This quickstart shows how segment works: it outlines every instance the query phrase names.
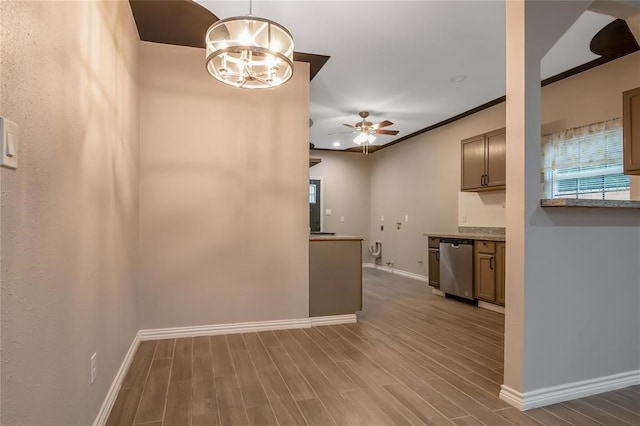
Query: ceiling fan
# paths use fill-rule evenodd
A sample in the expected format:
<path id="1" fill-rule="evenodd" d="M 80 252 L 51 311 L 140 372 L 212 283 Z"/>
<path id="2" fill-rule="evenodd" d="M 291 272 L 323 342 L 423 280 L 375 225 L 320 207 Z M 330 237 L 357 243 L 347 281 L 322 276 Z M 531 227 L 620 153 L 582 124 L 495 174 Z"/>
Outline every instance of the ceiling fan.
<path id="1" fill-rule="evenodd" d="M 394 123 L 388 120 L 385 120 L 375 124 L 365 120 L 369 115 L 369 111 L 362 111 L 358 114 L 363 120 L 352 125 L 348 124 L 343 124 L 343 125 L 354 129 L 355 132 L 374 134 L 396 135 L 400 132 L 396 130 L 382 130 L 381 128 L 390 126 L 394 124 Z"/>
<path id="2" fill-rule="evenodd" d="M 391 130 L 381 129 L 392 125 L 395 124 L 387 119 L 375 124 L 365 119 L 369 116 L 369 111 L 362 111 L 358 114 L 362 119 L 361 121 L 356 123 L 353 125 L 343 123 L 343 125 L 352 128 L 352 133 L 360 133 L 354 138 L 354 143 L 363 146 L 363 152 L 368 154 L 368 145 L 372 144 L 376 139 L 374 134 L 392 135 L 396 135 L 400 132 L 397 130 Z"/>

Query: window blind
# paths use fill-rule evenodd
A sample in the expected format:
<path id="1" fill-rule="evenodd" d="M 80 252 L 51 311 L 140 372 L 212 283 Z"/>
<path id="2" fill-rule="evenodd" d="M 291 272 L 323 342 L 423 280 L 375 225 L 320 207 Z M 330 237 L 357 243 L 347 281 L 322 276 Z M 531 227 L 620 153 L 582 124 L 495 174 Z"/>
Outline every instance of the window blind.
<path id="1" fill-rule="evenodd" d="M 544 178 L 545 198 L 587 198 L 610 199 L 629 199 L 629 190 L 630 184 L 629 177 L 622 173 L 622 118 L 616 118 L 611 120 L 571 129 L 544 136 L 542 140 L 543 150 L 542 166 Z"/>

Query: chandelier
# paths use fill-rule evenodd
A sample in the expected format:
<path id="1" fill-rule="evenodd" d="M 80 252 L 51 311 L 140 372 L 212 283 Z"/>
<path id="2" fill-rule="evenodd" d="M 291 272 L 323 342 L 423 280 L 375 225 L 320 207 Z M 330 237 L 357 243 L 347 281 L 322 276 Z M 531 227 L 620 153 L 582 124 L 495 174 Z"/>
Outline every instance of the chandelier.
<path id="1" fill-rule="evenodd" d="M 205 41 L 206 47 L 206 68 L 210 75 L 223 83 L 239 88 L 258 89 L 276 87 L 288 81 L 293 76 L 293 55 L 294 45 L 292 36 L 287 29 L 277 23 L 267 19 L 252 16 L 252 1 L 250 0 L 249 14 L 242 17 L 234 17 L 220 20 L 210 26 L 206 33 Z"/>

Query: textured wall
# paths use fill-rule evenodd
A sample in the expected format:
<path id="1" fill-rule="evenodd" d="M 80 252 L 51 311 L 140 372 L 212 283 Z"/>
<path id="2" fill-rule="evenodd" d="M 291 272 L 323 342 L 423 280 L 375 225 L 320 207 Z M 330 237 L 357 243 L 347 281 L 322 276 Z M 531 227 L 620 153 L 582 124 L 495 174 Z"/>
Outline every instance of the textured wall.
<path id="1" fill-rule="evenodd" d="M 515 344 L 524 346 L 523 390 L 527 391 L 615 374 L 640 370 L 640 267 L 638 262 L 640 227 L 640 216 L 637 211 L 609 209 L 541 209 L 538 204 L 539 188 L 535 184 L 526 191 L 527 207 L 520 222 L 524 229 L 524 328 L 522 341 Z M 546 87 L 542 91 L 542 127 L 570 128 L 620 116 L 622 112 L 622 92 L 640 86 L 640 52 Z M 540 153 L 526 151 L 527 164 L 539 165 Z M 532 179 L 538 176 L 536 169 L 526 175 Z M 512 232 L 508 224 L 507 237 Z M 507 262 L 507 280 L 510 277 Z M 511 253 L 507 247 L 507 260 Z"/>
<path id="2" fill-rule="evenodd" d="M 427 255 L 425 232 L 447 232 L 458 231 L 458 196 L 460 185 L 460 140 L 474 135 L 504 127 L 504 105 L 501 104 L 455 122 L 370 155 L 371 159 L 371 227 L 370 236 L 372 240 L 381 239 L 383 243 L 383 262 L 393 261 L 395 268 L 426 276 Z M 401 230 L 396 229 L 395 222 L 401 222 Z M 404 221 L 405 215 L 409 215 L 409 222 Z M 384 231 L 380 231 L 380 225 L 385 225 Z M 385 221 L 381 222 L 381 215 L 385 215 Z"/>
<path id="3" fill-rule="evenodd" d="M 137 330 L 136 279 L 138 220 L 137 185 L 138 143 L 137 88 L 138 39 L 128 2 L 4 2 L 0 2 L 2 53 L 1 57 L 2 113 L 20 126 L 19 168 L 14 171 L 2 168 L 2 413 L 1 424 L 91 424 Z M 90 385 L 89 358 L 96 351 L 98 355 L 98 381 Z"/>
<path id="4" fill-rule="evenodd" d="M 458 222 L 459 226 L 483 227 L 505 227 L 505 190 L 496 190 L 498 191 L 476 192 L 458 192 Z"/>
<path id="5" fill-rule="evenodd" d="M 474 194 L 460 193 L 460 140 L 478 134 L 505 126 L 505 107 L 503 103 L 448 125 L 370 155 L 371 167 L 371 239 L 383 239 L 385 243 L 385 261 L 393 261 L 396 268 L 425 275 L 424 267 L 417 263 L 417 259 L 426 260 L 426 243 L 421 232 L 445 232 L 456 231 L 458 226 L 505 226 L 505 191 Z M 622 115 L 621 91 L 640 86 L 640 52 L 632 54 L 591 70 L 542 88 L 542 132 L 547 133 L 613 118 Z M 405 214 L 410 214 L 410 221 L 398 232 L 380 232 L 380 217 L 384 213 L 386 222 L 403 219 Z M 640 178 L 636 177 L 632 179 L 632 195 L 640 189 Z M 467 218 L 466 224 L 461 221 L 465 213 Z"/>
<path id="6" fill-rule="evenodd" d="M 323 183 L 323 204 L 322 209 L 323 231 L 334 232 L 340 235 L 346 235 L 361 236 L 368 240 L 369 228 L 370 190 L 369 157 L 360 153 L 346 153 L 314 150 L 309 153 L 313 157 L 321 158 L 322 162 L 310 168 L 309 177 L 322 177 Z M 324 214 L 326 209 L 331 209 L 332 213 L 329 217 Z M 363 262 L 367 259 L 366 250 L 363 254 Z M 367 248 L 368 241 L 364 241 L 364 247 Z M 341 215 L 345 220 L 341 222 Z"/>
<path id="7" fill-rule="evenodd" d="M 308 63 L 297 63 L 293 79 L 279 89 L 262 91 L 242 90 L 225 86 L 212 79 L 205 71 L 203 49 L 141 43 L 140 70 L 140 116 L 141 138 L 140 171 L 140 327 L 144 329 L 308 317 L 308 120 L 309 84 Z"/>

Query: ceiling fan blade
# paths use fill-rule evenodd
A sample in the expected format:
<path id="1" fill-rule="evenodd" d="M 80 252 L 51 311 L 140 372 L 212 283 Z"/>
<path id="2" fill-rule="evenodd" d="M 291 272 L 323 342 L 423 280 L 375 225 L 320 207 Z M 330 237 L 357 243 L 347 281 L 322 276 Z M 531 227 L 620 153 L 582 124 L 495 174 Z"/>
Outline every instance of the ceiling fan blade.
<path id="1" fill-rule="evenodd" d="M 377 134 L 392 135 L 396 135 L 400 132 L 396 130 L 375 130 L 372 132 Z"/>
<path id="2" fill-rule="evenodd" d="M 344 124 L 344 123 L 341 125 L 346 126 L 352 128 L 354 128 L 355 130 L 356 126 L 348 124 Z"/>
<path id="3" fill-rule="evenodd" d="M 389 126 L 394 124 L 394 123 L 388 120 L 384 120 L 372 126 L 375 129 L 380 129 L 380 128 Z"/>

